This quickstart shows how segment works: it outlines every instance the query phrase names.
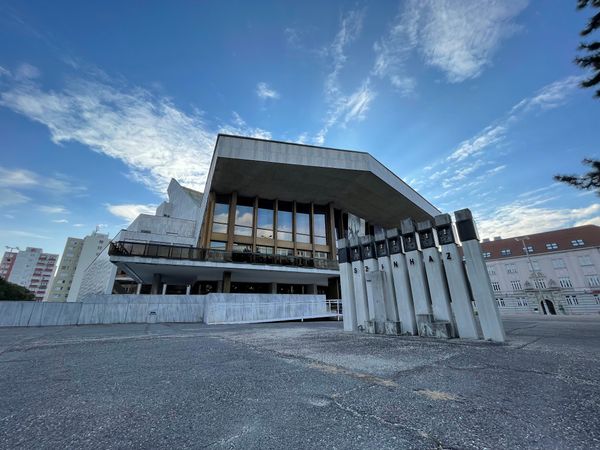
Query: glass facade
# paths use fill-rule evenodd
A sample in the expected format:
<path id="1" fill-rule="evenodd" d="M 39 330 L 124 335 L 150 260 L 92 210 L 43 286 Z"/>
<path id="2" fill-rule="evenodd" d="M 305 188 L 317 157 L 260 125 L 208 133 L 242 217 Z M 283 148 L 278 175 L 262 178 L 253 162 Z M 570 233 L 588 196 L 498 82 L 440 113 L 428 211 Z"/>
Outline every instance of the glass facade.
<path id="1" fill-rule="evenodd" d="M 228 250 L 236 252 L 248 252 L 272 255 L 299 256 L 309 258 L 329 259 L 332 255 L 331 242 L 335 234 L 330 228 L 330 206 L 279 200 L 271 200 L 240 196 L 215 194 L 213 210 L 212 230 L 206 241 L 209 248 Z M 229 241 L 222 235 L 228 235 Z"/>
<path id="2" fill-rule="evenodd" d="M 227 233 L 229 213 L 229 199 L 224 196 L 217 196 L 214 209 L 212 228 L 212 232 L 221 233 Z"/>
<path id="3" fill-rule="evenodd" d="M 296 211 L 296 229 L 295 238 L 296 242 L 303 243 L 311 243 L 310 211 L 310 205 L 301 204 L 297 204 Z"/>
<path id="4" fill-rule="evenodd" d="M 241 236 L 252 236 L 254 220 L 254 208 L 252 199 L 238 198 L 236 207 L 235 222 L 234 234 Z"/>
<path id="5" fill-rule="evenodd" d="M 293 232 L 293 206 L 291 202 L 279 202 L 279 206 L 277 216 L 277 239 L 285 241 L 293 241 L 292 230 Z"/>

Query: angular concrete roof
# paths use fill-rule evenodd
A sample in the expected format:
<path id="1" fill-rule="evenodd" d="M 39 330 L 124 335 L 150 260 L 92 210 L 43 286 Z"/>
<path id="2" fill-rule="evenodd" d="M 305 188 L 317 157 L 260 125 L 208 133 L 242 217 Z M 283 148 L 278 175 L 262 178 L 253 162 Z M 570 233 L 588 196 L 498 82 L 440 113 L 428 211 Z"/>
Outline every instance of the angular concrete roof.
<path id="1" fill-rule="evenodd" d="M 239 195 L 269 199 L 292 200 L 325 204 L 333 201 L 334 206 L 348 211 L 373 223 L 386 227 L 398 226 L 402 218 L 411 217 L 417 220 L 429 219 L 441 212 L 368 153 L 299 144 L 220 134 L 217 141 L 205 192 L 213 191 L 225 193 L 237 191 Z"/>

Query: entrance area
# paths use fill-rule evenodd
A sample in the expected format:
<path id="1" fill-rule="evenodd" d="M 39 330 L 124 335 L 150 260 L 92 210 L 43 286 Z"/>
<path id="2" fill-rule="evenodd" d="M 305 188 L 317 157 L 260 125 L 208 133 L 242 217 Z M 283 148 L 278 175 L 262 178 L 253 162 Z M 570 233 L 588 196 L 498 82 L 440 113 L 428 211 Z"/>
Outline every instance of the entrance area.
<path id="1" fill-rule="evenodd" d="M 541 301 L 541 306 L 542 310 L 545 315 L 556 315 L 556 311 L 554 305 L 552 301 L 548 299 L 545 299 Z"/>

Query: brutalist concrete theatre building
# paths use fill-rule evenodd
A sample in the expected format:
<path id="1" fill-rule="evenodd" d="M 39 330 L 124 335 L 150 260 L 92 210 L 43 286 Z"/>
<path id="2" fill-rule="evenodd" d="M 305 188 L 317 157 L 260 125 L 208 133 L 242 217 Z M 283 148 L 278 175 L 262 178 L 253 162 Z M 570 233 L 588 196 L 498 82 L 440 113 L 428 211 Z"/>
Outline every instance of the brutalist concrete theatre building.
<path id="1" fill-rule="evenodd" d="M 339 298 L 339 272 L 336 257 L 336 240 L 350 234 L 365 235 L 376 226 L 387 228 L 398 225 L 400 218 L 411 217 L 420 220 L 431 218 L 440 213 L 437 209 L 368 153 L 349 151 L 225 135 L 219 135 L 217 141 L 204 194 L 194 193 L 199 205 L 198 217 L 202 224 L 195 224 L 193 217 L 178 220 L 187 222 L 190 230 L 184 245 L 173 242 L 182 226 L 167 228 L 160 237 L 155 230 L 136 230 L 134 239 L 127 239 L 131 232 L 124 232 L 115 238 L 109 250 L 110 261 L 143 287 L 141 293 L 183 293 L 200 294 L 212 292 L 241 293 L 325 294 L 331 298 Z M 167 212 L 157 220 L 177 220 Z"/>
<path id="2" fill-rule="evenodd" d="M 456 212 L 457 240 L 451 216 L 442 213 L 368 153 L 226 135 L 218 135 L 204 193 L 187 189 L 173 179 L 168 190 L 169 200 L 158 207 L 155 215 L 140 215 L 127 229 L 118 234 L 104 252 L 87 269 L 78 300 L 100 294 L 129 294 L 128 303 L 136 296 L 182 296 L 208 304 L 205 316 L 223 317 L 215 322 L 275 320 L 297 317 L 299 313 L 279 313 L 280 306 L 293 308 L 305 300 L 343 299 L 344 329 L 389 334 L 414 334 L 443 337 L 484 338 L 503 341 L 504 334 L 470 210 Z M 273 312 L 266 315 L 258 312 L 267 303 Z M 472 300 L 476 303 L 478 317 L 473 313 Z"/>

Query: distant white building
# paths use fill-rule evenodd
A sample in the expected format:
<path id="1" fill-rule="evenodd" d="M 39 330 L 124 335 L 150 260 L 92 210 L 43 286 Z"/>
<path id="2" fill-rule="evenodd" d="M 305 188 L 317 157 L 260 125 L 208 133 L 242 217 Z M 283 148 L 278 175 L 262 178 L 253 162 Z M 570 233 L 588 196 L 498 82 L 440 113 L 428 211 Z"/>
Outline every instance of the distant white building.
<path id="1" fill-rule="evenodd" d="M 17 253 L 8 276 L 7 281 L 20 285 L 27 288 L 35 294 L 35 301 L 42 301 L 45 297 L 48 291 L 56 266 L 58 255 L 45 253 L 41 248 L 37 248 L 27 247 L 26 250 L 22 250 Z"/>
<path id="2" fill-rule="evenodd" d="M 95 232 L 82 239 L 70 237 L 67 240 L 56 275 L 53 281 L 51 290 L 48 296 L 48 301 L 56 302 L 67 301 L 71 302 L 76 300 L 81 284 L 82 279 L 86 269 L 108 244 L 109 240 L 108 235 Z"/>
<path id="3" fill-rule="evenodd" d="M 577 314 L 600 313 L 600 228 L 594 224 L 506 239 L 496 238 L 492 241 L 484 240 L 482 247 L 493 289 L 501 313 Z"/>

